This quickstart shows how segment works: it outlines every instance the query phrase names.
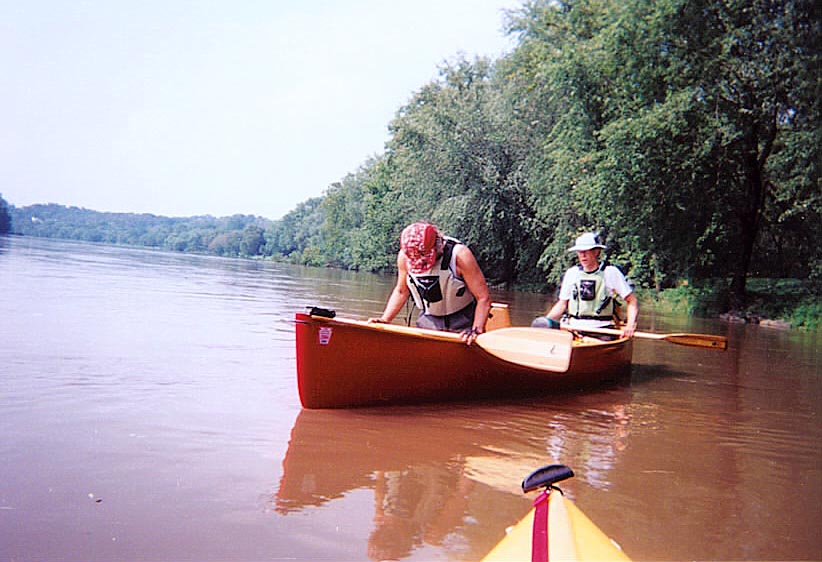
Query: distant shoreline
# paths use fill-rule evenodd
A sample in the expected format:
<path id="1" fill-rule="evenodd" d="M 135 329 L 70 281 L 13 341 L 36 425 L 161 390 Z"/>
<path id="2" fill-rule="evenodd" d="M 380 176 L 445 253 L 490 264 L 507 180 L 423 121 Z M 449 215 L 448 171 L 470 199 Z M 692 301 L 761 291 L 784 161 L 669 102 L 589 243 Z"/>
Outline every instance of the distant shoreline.
<path id="1" fill-rule="evenodd" d="M 652 303 L 661 310 L 706 318 L 715 318 L 732 324 L 751 324 L 770 329 L 816 332 L 822 331 L 822 306 L 815 286 L 808 281 L 796 279 L 765 279 L 751 278 L 749 282 L 749 303 L 745 308 L 733 311 L 723 310 L 724 297 L 723 290 L 726 286 L 717 281 L 706 282 L 704 287 L 683 286 L 658 292 L 647 289 L 637 289 L 641 303 Z M 52 239 L 80 243 L 102 244 L 117 247 L 131 248 L 206 256 L 225 257 L 236 259 L 273 261 L 281 263 L 291 263 L 273 257 L 265 256 L 221 255 L 205 251 L 182 251 L 154 246 L 92 241 L 11 233 L 4 236 L 41 239 Z M 513 286 L 516 291 L 548 294 L 531 286 Z M 308 265 L 307 267 L 334 267 Z"/>

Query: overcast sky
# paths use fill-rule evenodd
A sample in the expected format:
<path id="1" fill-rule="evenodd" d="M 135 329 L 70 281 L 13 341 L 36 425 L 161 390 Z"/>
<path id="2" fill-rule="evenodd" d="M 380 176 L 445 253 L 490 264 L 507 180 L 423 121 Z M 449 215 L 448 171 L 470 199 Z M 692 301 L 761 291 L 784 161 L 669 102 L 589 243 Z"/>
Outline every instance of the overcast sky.
<path id="1" fill-rule="evenodd" d="M 384 149 L 389 121 L 414 92 L 438 76 L 439 65 L 460 55 L 497 57 L 513 48 L 513 40 L 503 34 L 504 10 L 520 6 L 517 0 L 0 0 L 0 194 L 15 207 L 50 202 L 102 211 L 151 213 L 171 216 L 251 214 L 276 219 L 310 197 L 315 197 Z"/>

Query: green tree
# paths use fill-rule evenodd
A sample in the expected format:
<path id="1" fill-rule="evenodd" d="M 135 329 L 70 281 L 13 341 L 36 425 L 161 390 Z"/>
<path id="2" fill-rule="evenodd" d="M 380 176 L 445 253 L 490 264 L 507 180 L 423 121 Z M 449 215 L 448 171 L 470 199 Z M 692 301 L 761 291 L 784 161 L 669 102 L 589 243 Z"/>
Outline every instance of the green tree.
<path id="1" fill-rule="evenodd" d="M 262 228 L 256 225 L 247 225 L 243 231 L 239 246 L 239 255 L 245 257 L 253 257 L 261 254 L 261 251 L 265 244 L 264 231 Z"/>
<path id="2" fill-rule="evenodd" d="M 0 235 L 6 234 L 11 231 L 11 217 L 9 211 L 9 207 L 6 201 L 0 193 Z"/>
<path id="3" fill-rule="evenodd" d="M 458 236 L 471 245 L 486 274 L 497 281 L 510 284 L 519 281 L 521 273 L 533 271 L 524 265 L 531 258 L 526 250 L 534 228 L 534 215 L 523 172 L 525 148 L 508 124 L 510 112 L 493 72 L 494 67 L 488 59 L 468 60 L 462 58 L 442 66 L 440 80 L 423 87 L 401 111 L 390 127 L 392 137 L 388 144 L 396 189 L 402 192 L 404 200 L 414 202 L 411 220 L 422 218 L 432 220 L 448 233 Z"/>
<path id="4" fill-rule="evenodd" d="M 321 197 L 316 197 L 301 203 L 292 211 L 288 213 L 281 219 L 272 223 L 265 233 L 266 244 L 263 251 L 264 255 L 286 259 L 295 263 L 301 263 L 309 265 L 325 265 L 323 259 L 324 253 L 323 249 L 324 243 L 322 232 L 324 221 Z"/>
<path id="5" fill-rule="evenodd" d="M 215 237 L 209 244 L 208 248 L 210 252 L 221 256 L 239 256 L 241 252 L 241 244 L 243 236 L 240 231 L 233 230 L 221 234 Z"/>
<path id="6" fill-rule="evenodd" d="M 371 271 L 391 271 L 396 268 L 396 255 L 399 249 L 401 231 L 413 218 L 416 212 L 411 198 L 407 197 L 400 189 L 396 189 L 394 179 L 397 172 L 391 158 L 383 157 L 371 161 L 363 180 L 362 190 L 364 199 L 363 210 L 363 226 L 356 232 L 354 258 L 359 268 Z"/>
<path id="7" fill-rule="evenodd" d="M 763 229 L 769 202 L 784 201 L 787 194 L 799 196 L 790 207 L 819 201 L 819 126 L 820 46 L 822 40 L 818 5 L 812 1 L 792 0 L 757 0 L 746 2 L 708 2 L 704 1 L 683 4 L 681 35 L 691 43 L 683 52 L 694 71 L 694 82 L 704 97 L 706 114 L 711 117 L 716 133 L 711 140 L 718 163 L 717 174 L 723 184 L 721 193 L 727 203 L 729 234 L 734 238 L 737 251 L 730 253 L 731 294 L 737 304 L 742 302 L 756 242 Z M 776 150 L 785 151 L 779 156 L 815 164 L 801 168 L 809 174 L 805 186 L 817 192 L 815 197 L 800 186 L 774 159 Z M 705 29 L 696 34 L 693 23 L 701 23 Z M 813 257 L 822 257 L 817 245 Z"/>
<path id="8" fill-rule="evenodd" d="M 358 269 L 358 264 L 354 257 L 357 232 L 362 228 L 364 219 L 363 210 L 364 203 L 363 182 L 365 172 L 361 169 L 359 173 L 349 174 L 340 182 L 332 184 L 325 193 L 322 203 L 324 221 L 322 235 L 325 241 L 323 245 L 328 263 L 339 267 Z"/>
<path id="9" fill-rule="evenodd" d="M 585 2 L 537 2 L 526 2 L 522 8 L 513 14 L 509 23 L 510 32 L 519 36 L 519 47 L 506 59 L 504 67 L 515 118 L 525 129 L 532 128 L 531 148 L 527 155 L 526 180 L 533 198 L 537 218 L 547 236 L 540 237 L 542 248 L 537 262 L 551 284 L 557 283 L 568 264 L 566 249 L 579 230 L 602 227 L 602 221 L 598 214 L 599 198 L 594 192 L 592 179 L 594 162 L 591 156 L 597 145 L 595 134 L 603 122 L 603 96 L 598 92 L 604 82 L 594 66 L 599 54 L 592 37 L 603 25 L 602 16 Z"/>
<path id="10" fill-rule="evenodd" d="M 732 275 L 731 294 L 741 302 L 757 238 L 775 217 L 806 222 L 817 217 L 819 142 L 818 98 L 818 59 L 819 19 L 814 18 L 810 1 L 736 2 L 665 0 L 583 0 L 570 2 L 529 2 L 512 21 L 512 31 L 520 34 L 520 45 L 512 57 L 511 78 L 518 84 L 517 95 L 526 104 L 540 104 L 529 112 L 551 114 L 544 144 L 530 156 L 529 181 L 538 199 L 539 213 L 556 234 L 543 255 L 542 266 L 558 275 L 562 251 L 576 230 L 607 226 L 613 254 L 629 263 L 639 281 L 660 286 L 674 276 Z M 788 162 L 801 164 L 804 180 L 788 174 Z M 795 226 L 806 234 L 816 227 Z"/>

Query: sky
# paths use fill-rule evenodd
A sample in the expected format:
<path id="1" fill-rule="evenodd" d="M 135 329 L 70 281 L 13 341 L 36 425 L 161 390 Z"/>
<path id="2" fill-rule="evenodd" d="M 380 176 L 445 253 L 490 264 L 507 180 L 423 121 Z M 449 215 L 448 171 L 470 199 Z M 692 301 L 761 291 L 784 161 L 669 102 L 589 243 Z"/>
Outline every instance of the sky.
<path id="1" fill-rule="evenodd" d="M 0 194 L 12 206 L 52 203 L 101 211 L 145 213 L 172 216 L 251 214 L 275 220 L 362 166 L 369 158 L 383 152 L 390 120 L 418 89 L 437 78 L 440 66 L 461 56 L 498 58 L 514 48 L 514 39 L 504 34 L 504 11 L 520 7 L 518 0 L 0 0 Z"/>

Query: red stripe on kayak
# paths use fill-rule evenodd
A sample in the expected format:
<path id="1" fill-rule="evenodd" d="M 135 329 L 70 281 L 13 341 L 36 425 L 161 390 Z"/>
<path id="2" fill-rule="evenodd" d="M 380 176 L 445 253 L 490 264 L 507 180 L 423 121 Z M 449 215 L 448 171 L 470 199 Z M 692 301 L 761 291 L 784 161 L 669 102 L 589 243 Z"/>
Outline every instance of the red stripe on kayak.
<path id="1" fill-rule="evenodd" d="M 545 490 L 536 497 L 533 504 L 535 510 L 532 537 L 532 562 L 548 562 L 548 520 L 549 506 L 548 501 L 549 495 Z"/>

